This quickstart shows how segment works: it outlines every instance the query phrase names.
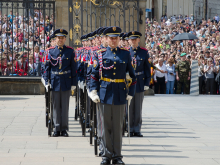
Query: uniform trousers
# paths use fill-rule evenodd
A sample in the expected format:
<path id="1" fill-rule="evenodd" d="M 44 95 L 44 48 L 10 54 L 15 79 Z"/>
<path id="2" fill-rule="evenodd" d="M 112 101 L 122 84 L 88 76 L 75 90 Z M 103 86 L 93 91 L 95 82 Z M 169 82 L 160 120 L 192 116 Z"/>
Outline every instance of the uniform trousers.
<path id="1" fill-rule="evenodd" d="M 121 152 L 122 146 L 122 136 L 123 120 L 125 105 L 104 104 L 100 103 L 99 106 L 100 115 L 101 119 L 101 137 L 103 145 L 103 149 L 104 153 L 102 156 L 104 159 L 111 159 L 122 158 Z"/>
<path id="2" fill-rule="evenodd" d="M 70 93 L 71 91 L 69 90 L 67 91 L 52 91 L 52 97 L 53 113 L 53 117 L 54 127 L 55 125 L 54 131 L 60 131 L 69 130 L 68 124 L 69 110 L 69 105 Z"/>
<path id="3" fill-rule="evenodd" d="M 137 133 L 141 131 L 142 119 L 142 105 L 144 97 L 144 92 L 139 92 L 141 93 L 135 93 L 135 94 L 131 101 L 129 108 L 130 127 L 130 132 L 134 132 Z"/>
<path id="4" fill-rule="evenodd" d="M 96 104 L 96 112 L 97 126 L 97 134 L 99 142 L 99 150 L 103 152 L 103 142 L 101 136 L 102 129 L 101 131 L 102 128 L 101 126 L 101 122 L 100 109 L 99 111 L 100 107 L 100 104 Z"/>
<path id="5" fill-rule="evenodd" d="M 211 95 L 212 94 L 213 94 L 215 82 L 214 78 L 206 78 L 206 93 L 207 95 L 209 91 Z"/>

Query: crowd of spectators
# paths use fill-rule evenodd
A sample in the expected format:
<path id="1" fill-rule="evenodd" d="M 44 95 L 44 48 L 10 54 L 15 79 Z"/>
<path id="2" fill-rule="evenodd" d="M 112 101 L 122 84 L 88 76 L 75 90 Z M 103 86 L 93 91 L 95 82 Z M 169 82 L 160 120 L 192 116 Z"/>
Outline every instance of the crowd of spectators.
<path id="1" fill-rule="evenodd" d="M 40 70 L 42 59 L 42 55 L 45 49 L 49 46 L 48 42 L 49 40 L 49 36 L 53 33 L 54 29 L 54 18 L 53 14 L 47 15 L 42 14 L 41 10 L 35 9 L 34 12 L 34 16 L 28 18 L 23 15 L 21 15 L 17 12 L 13 13 L 10 10 L 10 14 L 3 14 L 0 10 L 0 76 L 25 76 L 27 75 L 40 76 Z"/>
<path id="2" fill-rule="evenodd" d="M 220 23 L 218 15 L 212 18 L 207 20 L 203 19 L 199 22 L 195 22 L 193 15 L 189 16 L 181 16 L 183 15 L 176 16 L 174 15 L 169 18 L 166 16 L 162 16 L 160 23 L 155 19 L 152 20 L 146 19 L 146 30 L 145 34 L 146 42 L 146 47 L 149 51 L 150 59 L 155 69 L 159 67 L 159 71 L 157 70 L 152 70 L 151 88 L 155 89 L 155 93 L 165 94 L 175 94 L 177 87 L 177 78 L 176 74 L 175 65 L 181 60 L 180 56 L 183 52 L 187 54 L 186 59 L 191 65 L 192 59 L 198 61 L 199 92 L 201 94 L 220 94 L 219 87 L 220 87 L 219 72 L 220 50 Z M 175 36 L 182 33 L 191 33 L 195 35 L 199 39 L 193 40 L 171 41 Z M 165 88 L 158 90 L 157 85 L 164 83 Z M 158 82 L 158 77 L 164 77 L 165 82 Z M 180 93 L 186 93 L 183 89 Z M 190 86 L 190 79 L 188 82 Z"/>
<path id="3" fill-rule="evenodd" d="M 180 56 L 182 53 L 186 53 L 187 61 L 191 64 L 192 59 L 198 60 L 199 94 L 220 94 L 219 64 L 220 58 L 220 23 L 218 15 L 208 20 L 203 19 L 199 22 L 196 22 L 192 14 L 191 16 L 174 15 L 169 18 L 166 16 L 162 16 L 160 22 L 155 19 L 149 20 L 149 18 L 146 19 L 146 24 L 145 41 L 150 57 L 149 59 L 153 65 L 151 74 L 152 76 L 150 87 L 154 89 L 156 94 L 175 94 L 176 92 L 178 80 L 176 74 L 175 66 L 180 60 Z M 16 13 L 4 14 L 0 13 L 0 76 L 16 76 L 14 75 L 24 76 L 29 75 L 40 76 L 40 68 L 42 60 L 42 55 L 45 49 L 48 48 L 49 35 L 53 33 L 54 29 L 54 18 L 53 14 L 43 16 L 40 10 L 35 9 L 34 13 L 34 17 L 27 18 L 17 12 Z M 195 40 L 171 41 L 175 36 L 182 33 L 192 33 L 199 38 Z M 165 86 L 161 88 L 161 83 Z M 185 93 L 184 89 L 181 93 Z M 164 77 L 164 80 L 159 78 Z"/>

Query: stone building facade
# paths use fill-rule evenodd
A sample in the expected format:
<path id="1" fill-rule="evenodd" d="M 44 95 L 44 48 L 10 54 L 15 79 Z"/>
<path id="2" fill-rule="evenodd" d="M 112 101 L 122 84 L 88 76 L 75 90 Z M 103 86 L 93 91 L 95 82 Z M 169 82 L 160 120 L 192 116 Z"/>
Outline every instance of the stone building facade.
<path id="1" fill-rule="evenodd" d="M 173 15 L 180 15 L 178 14 L 185 15 L 189 15 L 194 14 L 195 19 L 199 22 L 202 18 L 206 19 L 210 18 L 213 19 L 213 18 L 217 13 L 220 17 L 220 0 L 195 0 L 195 2 L 194 4 L 193 2 L 194 0 L 146 0 L 146 7 L 147 9 L 151 9 L 153 13 L 149 14 L 152 16 L 155 16 L 157 20 L 160 20 L 161 16 L 166 14 L 169 17 Z"/>

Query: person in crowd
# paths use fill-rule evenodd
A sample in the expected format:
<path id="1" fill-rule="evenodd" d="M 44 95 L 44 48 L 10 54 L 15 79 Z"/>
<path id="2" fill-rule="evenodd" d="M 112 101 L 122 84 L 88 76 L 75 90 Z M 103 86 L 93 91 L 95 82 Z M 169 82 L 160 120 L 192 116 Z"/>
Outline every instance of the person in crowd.
<path id="1" fill-rule="evenodd" d="M 167 82 L 167 68 L 165 64 L 163 64 L 163 58 L 159 58 L 159 63 L 155 65 L 158 69 L 162 70 L 165 73 L 159 72 L 161 71 L 156 70 L 154 75 L 155 89 L 155 93 L 158 94 L 164 94 L 165 92 L 165 85 Z"/>
<path id="2" fill-rule="evenodd" d="M 166 90 L 166 94 L 174 94 L 174 89 L 175 75 L 176 75 L 175 71 L 175 67 L 174 60 L 173 58 L 169 58 L 168 60 L 168 64 L 166 65 L 167 69 L 167 77 Z"/>
<path id="3" fill-rule="evenodd" d="M 191 75 L 191 71 L 190 64 L 186 59 L 186 53 L 182 53 L 181 56 L 181 60 L 177 63 L 175 67 L 176 68 L 176 72 L 177 88 L 177 94 L 189 94 L 190 89 L 189 87 L 190 83 L 189 82 Z"/>
<path id="4" fill-rule="evenodd" d="M 198 70 L 199 84 L 199 94 L 203 94 L 203 86 L 205 85 L 205 81 L 203 80 L 205 80 L 204 71 L 204 55 L 201 54 L 198 59 Z"/>
<path id="5" fill-rule="evenodd" d="M 206 81 L 206 94 L 213 94 L 214 90 L 214 74 L 216 71 L 216 67 L 214 66 L 212 58 L 210 58 L 206 61 L 208 62 L 207 65 L 204 66 L 204 70 Z"/>

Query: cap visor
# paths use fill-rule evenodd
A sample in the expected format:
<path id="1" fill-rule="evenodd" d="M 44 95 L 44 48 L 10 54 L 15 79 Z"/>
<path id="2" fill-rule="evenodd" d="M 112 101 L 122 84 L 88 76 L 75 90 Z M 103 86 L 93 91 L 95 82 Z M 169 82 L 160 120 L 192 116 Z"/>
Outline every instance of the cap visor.
<path id="1" fill-rule="evenodd" d="M 106 36 L 113 37 L 118 37 L 120 35 L 114 34 L 110 34 L 112 35 L 108 35 Z"/>
<path id="2" fill-rule="evenodd" d="M 58 36 L 64 36 L 66 35 L 60 34 L 55 35 Z"/>
<path id="3" fill-rule="evenodd" d="M 129 39 L 137 39 L 139 37 L 129 37 Z"/>

